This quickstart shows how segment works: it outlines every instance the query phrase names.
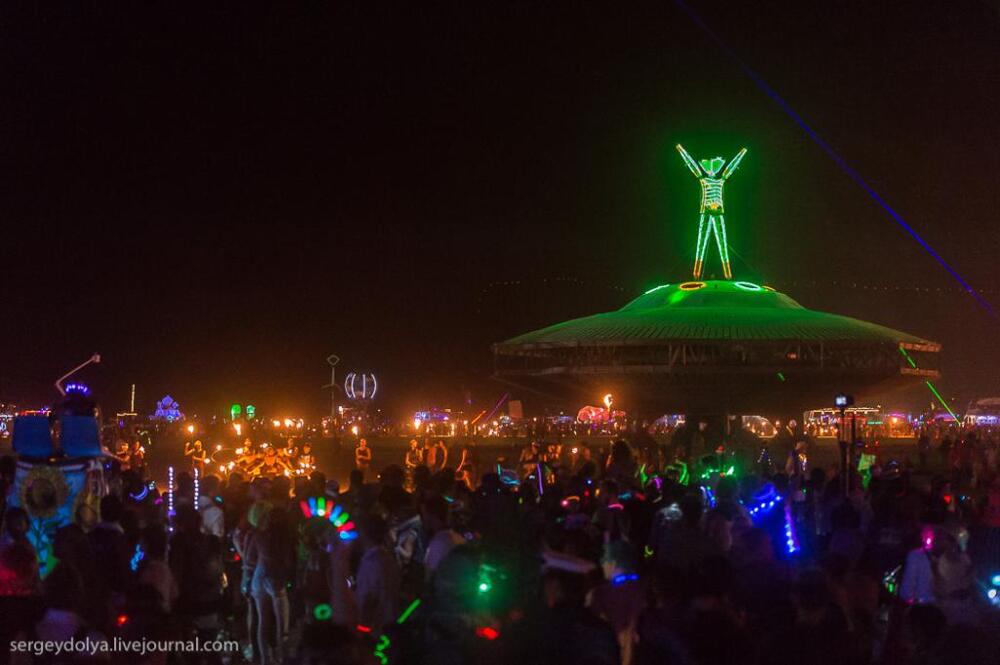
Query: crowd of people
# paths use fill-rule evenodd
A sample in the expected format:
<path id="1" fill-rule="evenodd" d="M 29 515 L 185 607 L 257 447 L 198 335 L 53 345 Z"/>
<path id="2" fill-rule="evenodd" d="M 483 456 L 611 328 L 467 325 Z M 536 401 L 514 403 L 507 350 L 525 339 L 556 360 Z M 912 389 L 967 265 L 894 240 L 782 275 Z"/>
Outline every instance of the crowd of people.
<path id="1" fill-rule="evenodd" d="M 311 441 L 288 438 L 284 446 L 246 438 L 242 443 L 237 445 L 231 450 L 218 443 L 214 452 L 209 452 L 200 440 L 189 441 L 184 443 L 184 455 L 187 459 L 189 468 L 192 474 L 197 473 L 201 476 L 210 473 L 224 478 L 234 473 L 241 477 L 255 478 L 259 476 L 272 477 L 279 475 L 290 476 L 307 476 L 316 470 L 316 461 Z"/>
<path id="2" fill-rule="evenodd" d="M 997 610 L 991 602 L 1000 586 L 1000 480 L 995 457 L 986 457 L 973 477 L 945 466 L 938 477 L 878 458 L 862 475 L 795 464 L 735 469 L 722 459 L 700 461 L 619 440 L 604 448 L 540 442 L 527 446 L 516 459 L 479 460 L 471 447 L 449 456 L 447 445 L 412 441 L 403 465 L 374 466 L 372 449 L 359 443 L 346 487 L 313 468 L 309 474 L 259 473 L 259 460 L 219 475 L 192 450 L 192 471 L 177 474 L 175 492 L 144 476 L 145 468 L 111 460 L 106 473 L 110 491 L 100 502 L 100 522 L 60 527 L 54 542 L 55 565 L 41 577 L 23 509 L 6 507 L 0 542 L 0 633 L 5 641 L 124 638 L 234 640 L 240 648 L 229 653 L 49 655 L 49 662 L 218 662 L 367 664 L 556 664 L 623 665 L 745 663 L 921 664 L 997 662 Z M 10 457 L 0 460 L 0 482 L 7 490 L 15 467 Z M 955 447 L 982 447 L 970 434 Z"/>

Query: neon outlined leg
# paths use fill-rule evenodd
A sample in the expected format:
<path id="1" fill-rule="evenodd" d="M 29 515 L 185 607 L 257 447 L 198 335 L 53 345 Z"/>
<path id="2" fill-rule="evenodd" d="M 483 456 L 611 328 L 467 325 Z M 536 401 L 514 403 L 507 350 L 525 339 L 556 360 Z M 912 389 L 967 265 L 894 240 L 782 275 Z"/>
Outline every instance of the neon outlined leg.
<path id="1" fill-rule="evenodd" d="M 724 275 L 727 280 L 732 280 L 732 275 L 728 251 L 728 246 L 724 216 L 725 215 L 719 214 L 719 222 L 716 231 L 716 237 L 719 248 L 723 269 Z"/>
<path id="2" fill-rule="evenodd" d="M 696 265 L 697 271 L 696 278 L 701 280 L 704 266 L 704 260 L 708 243 L 715 227 L 714 215 L 708 215 L 708 222 L 704 229 L 704 232 L 699 234 L 699 242 L 696 255 L 697 257 Z"/>
<path id="3" fill-rule="evenodd" d="M 701 277 L 704 255 L 704 247 L 703 243 L 705 214 L 701 212 L 700 216 L 698 230 L 698 237 L 696 247 L 696 254 L 693 275 L 695 279 L 699 279 Z"/>
<path id="4" fill-rule="evenodd" d="M 723 269 L 724 277 L 729 278 L 726 274 L 727 270 L 727 265 L 723 251 L 723 244 L 720 235 L 719 226 L 716 220 L 715 216 L 711 216 L 710 227 L 713 230 Z"/>

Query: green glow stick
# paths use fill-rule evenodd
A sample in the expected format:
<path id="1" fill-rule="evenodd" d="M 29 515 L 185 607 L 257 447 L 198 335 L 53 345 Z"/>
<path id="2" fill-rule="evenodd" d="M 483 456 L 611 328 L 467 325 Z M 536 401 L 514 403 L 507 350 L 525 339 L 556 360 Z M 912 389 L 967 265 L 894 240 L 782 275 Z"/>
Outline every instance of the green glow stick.
<path id="1" fill-rule="evenodd" d="M 396 622 L 397 624 L 401 624 L 405 622 L 421 603 L 421 599 L 418 598 L 411 603 L 404 611 L 399 617 Z"/>

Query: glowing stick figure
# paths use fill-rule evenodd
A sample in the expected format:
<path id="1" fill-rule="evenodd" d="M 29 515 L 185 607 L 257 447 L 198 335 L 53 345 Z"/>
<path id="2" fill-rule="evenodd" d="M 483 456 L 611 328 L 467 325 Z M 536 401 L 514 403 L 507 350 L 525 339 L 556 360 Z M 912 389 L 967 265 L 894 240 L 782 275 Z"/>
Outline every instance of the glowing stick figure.
<path id="1" fill-rule="evenodd" d="M 729 257 L 724 216 L 723 189 L 725 181 L 735 172 L 748 149 L 744 148 L 723 168 L 725 161 L 721 156 L 696 162 L 679 143 L 676 147 L 685 163 L 701 184 L 701 201 L 696 254 L 693 274 L 695 279 L 701 279 L 705 254 L 710 236 L 714 234 L 721 259 L 725 279 L 732 279 Z M 709 222 L 706 227 L 706 211 Z M 721 176 L 715 176 L 721 169 Z"/>

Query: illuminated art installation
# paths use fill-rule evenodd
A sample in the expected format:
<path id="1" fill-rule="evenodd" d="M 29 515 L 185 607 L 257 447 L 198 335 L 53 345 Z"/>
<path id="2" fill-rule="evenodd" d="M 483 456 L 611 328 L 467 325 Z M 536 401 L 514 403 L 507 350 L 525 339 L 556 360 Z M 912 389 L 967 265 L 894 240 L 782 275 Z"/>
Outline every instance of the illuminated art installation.
<path id="1" fill-rule="evenodd" d="M 31 544 L 37 559 L 37 574 L 44 579 L 56 566 L 55 549 L 56 534 L 61 528 L 73 523 L 84 525 L 98 522 L 100 499 L 109 492 L 104 477 L 105 455 L 100 442 L 100 427 L 94 414 L 95 404 L 84 398 L 90 391 L 81 384 L 69 384 L 63 391 L 66 396 L 58 410 L 58 426 L 54 429 L 48 413 L 28 412 L 14 418 L 11 446 L 17 456 L 16 469 L 12 469 L 14 486 L 8 488 L 6 498 L 9 506 L 23 509 L 27 529 L 24 535 Z M 13 574 L 10 566 L 0 565 L 0 587 L 13 594 L 19 582 L 28 579 Z"/>
<path id="2" fill-rule="evenodd" d="M 153 420 L 164 420 L 171 422 L 184 419 L 184 415 L 180 410 L 178 404 L 171 396 L 167 395 L 157 402 L 155 413 L 150 418 Z"/>
<path id="3" fill-rule="evenodd" d="M 655 413 L 705 414 L 724 424 L 731 413 L 793 412 L 793 406 L 827 403 L 848 385 L 852 394 L 875 398 L 919 382 L 934 394 L 941 344 L 870 322 L 806 308 L 772 286 L 735 275 L 730 260 L 723 206 L 726 183 L 742 164 L 749 150 L 739 148 L 727 158 L 694 159 L 682 145 L 675 145 L 685 165 L 699 181 L 701 193 L 694 275 L 650 288 L 622 307 L 552 324 L 494 344 L 494 378 L 515 390 L 535 393 L 554 403 L 574 403 L 582 395 L 602 395 L 609 389 L 633 410 Z M 720 255 L 721 271 L 705 257 L 713 236 Z M 609 411 L 596 403 L 578 416 L 582 421 Z M 795 541 L 794 524 L 784 542 Z M 693 481 L 704 471 L 688 472 Z"/>
<path id="4" fill-rule="evenodd" d="M 584 406 L 578 411 L 576 420 L 582 423 L 591 423 L 598 424 L 607 423 L 609 419 L 624 418 L 625 411 L 615 410 L 611 413 L 606 407 L 590 406 Z"/>
<path id="5" fill-rule="evenodd" d="M 935 250 L 928 243 L 852 166 L 839 154 L 755 71 L 696 13 L 683 0 L 674 0 L 675 4 L 686 13 L 699 28 L 726 53 L 753 82 L 756 86 L 781 108 L 804 132 L 812 141 L 824 151 L 841 170 L 857 184 L 943 268 L 959 283 L 964 291 L 976 299 L 980 306 L 995 319 L 1000 318 L 1000 314 L 986 298 L 967 281 Z"/>
<path id="6" fill-rule="evenodd" d="M 344 390 L 347 398 L 353 402 L 358 401 L 369 401 L 375 398 L 378 386 L 376 378 L 373 373 L 362 373 L 351 372 L 345 377 L 344 386 Z"/>
<path id="7" fill-rule="evenodd" d="M 729 257 L 724 216 L 723 190 L 725 182 L 736 170 L 747 152 L 746 148 L 741 149 L 727 164 L 721 156 L 696 162 L 679 143 L 676 147 L 689 170 L 698 178 L 701 185 L 701 197 L 698 236 L 693 274 L 695 279 L 701 279 L 705 254 L 710 236 L 714 235 L 721 259 L 725 279 L 732 279 Z"/>

